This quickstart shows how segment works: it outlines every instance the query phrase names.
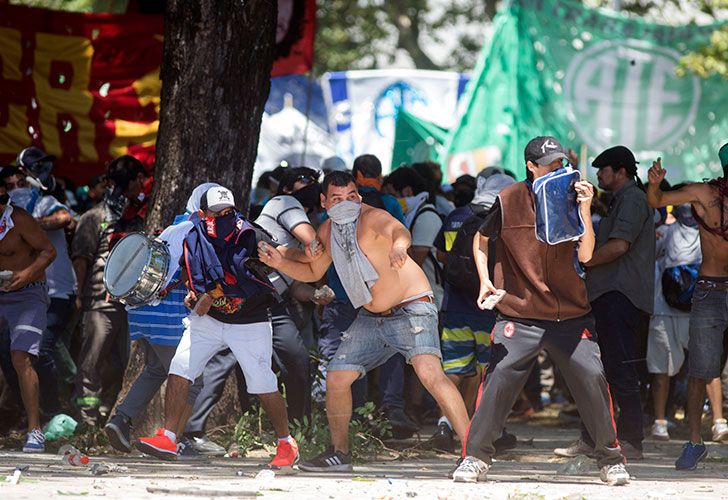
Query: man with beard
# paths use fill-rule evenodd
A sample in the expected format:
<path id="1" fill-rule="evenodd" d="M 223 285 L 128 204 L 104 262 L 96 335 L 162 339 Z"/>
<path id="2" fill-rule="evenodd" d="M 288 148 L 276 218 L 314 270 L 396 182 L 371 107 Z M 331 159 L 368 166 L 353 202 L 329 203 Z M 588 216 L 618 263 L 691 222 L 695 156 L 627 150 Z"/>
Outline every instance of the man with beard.
<path id="1" fill-rule="evenodd" d="M 431 287 L 420 267 L 406 254 L 410 243 L 410 233 L 387 212 L 363 204 L 353 176 L 345 172 L 332 172 L 323 179 L 321 201 L 330 218 L 319 227 L 318 238 L 324 245 L 324 255 L 309 263 L 297 262 L 286 258 L 276 249 L 264 242 L 259 245 L 261 261 L 301 281 L 313 282 L 322 278 L 333 261 L 347 295 L 355 308 L 362 307 L 353 323 L 346 332 L 338 349 L 327 370 L 327 415 L 332 436 L 332 447 L 313 459 L 298 466 L 305 471 L 351 471 L 352 467 L 348 438 L 349 424 L 352 413 L 352 383 L 397 353 L 403 354 L 425 387 L 433 396 L 453 424 L 459 436 L 464 437 L 467 421 L 467 414 L 462 398 L 442 369 L 437 326 L 437 314 Z"/>
<path id="2" fill-rule="evenodd" d="M 596 236 L 596 243 L 592 258 L 583 264 L 587 269 L 587 288 L 605 372 L 611 391 L 619 407 L 617 433 L 623 455 L 629 460 L 642 460 L 643 422 L 636 348 L 641 321 L 654 310 L 654 293 L 655 237 L 653 211 L 648 204 L 637 173 L 637 163 L 632 152 L 624 146 L 615 146 L 600 153 L 591 164 L 597 171 L 599 187 L 613 194 L 607 214 L 600 220 Z M 568 447 L 554 450 L 555 454 L 570 457 L 580 454 L 591 454 L 594 448 L 593 438 L 582 425 L 581 438 Z"/>

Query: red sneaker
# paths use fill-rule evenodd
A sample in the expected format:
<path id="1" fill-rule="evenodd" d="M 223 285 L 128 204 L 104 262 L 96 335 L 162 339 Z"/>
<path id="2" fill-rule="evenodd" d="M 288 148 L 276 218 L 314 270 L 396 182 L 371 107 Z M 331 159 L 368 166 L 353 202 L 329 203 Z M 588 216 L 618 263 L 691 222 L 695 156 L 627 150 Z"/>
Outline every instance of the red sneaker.
<path id="1" fill-rule="evenodd" d="M 279 441 L 277 447 L 277 451 L 276 455 L 269 464 L 270 469 L 280 469 L 286 467 L 291 468 L 299 459 L 298 446 L 294 439 L 290 437 L 290 441 Z"/>
<path id="2" fill-rule="evenodd" d="M 177 445 L 165 433 L 165 429 L 159 428 L 155 437 L 145 438 L 139 438 L 136 444 L 138 449 L 144 453 L 163 460 L 173 461 L 177 459 Z"/>

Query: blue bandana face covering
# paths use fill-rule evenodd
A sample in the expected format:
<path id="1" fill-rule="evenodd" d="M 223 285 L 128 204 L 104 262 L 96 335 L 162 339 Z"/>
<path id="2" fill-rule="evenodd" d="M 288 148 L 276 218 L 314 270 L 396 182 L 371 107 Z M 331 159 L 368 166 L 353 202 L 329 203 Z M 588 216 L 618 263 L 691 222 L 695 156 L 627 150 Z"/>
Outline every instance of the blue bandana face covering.
<path id="1" fill-rule="evenodd" d="M 15 206 L 22 208 L 31 213 L 38 197 L 38 193 L 34 188 L 28 187 L 17 188 L 9 192 L 9 197 Z"/>

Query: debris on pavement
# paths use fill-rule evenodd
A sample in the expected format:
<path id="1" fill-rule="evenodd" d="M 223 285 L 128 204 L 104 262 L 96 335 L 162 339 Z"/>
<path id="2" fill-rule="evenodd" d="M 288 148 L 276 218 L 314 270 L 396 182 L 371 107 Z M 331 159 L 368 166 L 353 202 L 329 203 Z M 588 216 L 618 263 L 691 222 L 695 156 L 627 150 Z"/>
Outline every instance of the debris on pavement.
<path id="1" fill-rule="evenodd" d="M 113 472 L 121 472 L 125 473 L 129 471 L 128 467 L 110 463 L 103 462 L 95 464 L 90 467 L 90 471 L 92 475 L 98 476 L 106 474 Z"/>
<path id="2" fill-rule="evenodd" d="M 147 487 L 146 489 L 147 493 L 203 497 L 207 497 L 211 498 L 218 497 L 256 498 L 260 495 L 258 491 L 226 490 L 218 490 L 202 489 L 194 487 L 180 488 Z"/>

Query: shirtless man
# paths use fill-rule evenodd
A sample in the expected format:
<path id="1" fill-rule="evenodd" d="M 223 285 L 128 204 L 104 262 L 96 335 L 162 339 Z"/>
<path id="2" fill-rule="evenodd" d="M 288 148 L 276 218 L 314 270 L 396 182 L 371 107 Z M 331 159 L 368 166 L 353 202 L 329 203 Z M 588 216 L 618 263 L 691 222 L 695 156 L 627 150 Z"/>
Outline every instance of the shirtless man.
<path id="1" fill-rule="evenodd" d="M 23 403 L 27 414 L 28 432 L 23 451 L 33 453 L 43 452 L 45 439 L 40 427 L 38 378 L 33 363 L 39 352 L 42 334 L 46 327 L 49 300 L 45 279 L 45 270 L 55 258 L 56 251 L 40 225 L 24 210 L 9 204 L 9 197 L 3 186 L 0 190 L 0 271 L 9 278 L 0 282 L 0 327 L 9 329 L 11 342 L 10 346 L 12 363 L 17 373 Z"/>
<path id="2" fill-rule="evenodd" d="M 721 374 L 721 355 L 723 351 L 723 333 L 728 326 L 728 310 L 726 306 L 728 295 L 728 224 L 726 220 L 728 212 L 728 142 L 718 151 L 724 177 L 701 183 L 690 184 L 675 191 L 663 192 L 660 188 L 660 182 L 664 179 L 666 172 L 662 167 L 660 157 L 654 162 L 648 173 L 647 201 L 654 208 L 690 203 L 695 217 L 700 224 L 699 231 L 702 255 L 700 273 L 693 295 L 690 319 L 689 348 L 689 377 L 687 415 L 690 431 L 690 441 L 685 444 L 681 455 L 675 463 L 677 470 L 694 470 L 700 460 L 706 458 L 707 450 L 701 437 L 701 420 L 706 384 Z"/>
<path id="3" fill-rule="evenodd" d="M 445 375 L 442 369 L 436 311 L 430 285 L 422 270 L 407 254 L 411 235 L 401 224 L 384 210 L 363 205 L 353 176 L 346 172 L 334 171 L 325 176 L 322 186 L 321 202 L 330 217 L 319 229 L 318 237 L 325 247 L 323 256 L 309 263 L 297 262 L 283 257 L 281 253 L 266 243 L 259 244 L 260 259 L 266 264 L 300 281 L 313 282 L 321 279 L 332 262 L 354 307 L 362 307 L 355 321 L 344 334 L 340 346 L 328 365 L 326 402 L 328 420 L 332 437 L 332 447 L 320 455 L 300 465 L 301 470 L 346 472 L 352 470 L 352 461 L 349 452 L 348 427 L 352 412 L 351 384 L 368 371 L 384 363 L 395 353 L 401 353 L 412 366 L 423 385 L 433 396 L 453 424 L 458 435 L 463 439 L 468 423 L 467 412 L 461 396 L 454 385 Z"/>

